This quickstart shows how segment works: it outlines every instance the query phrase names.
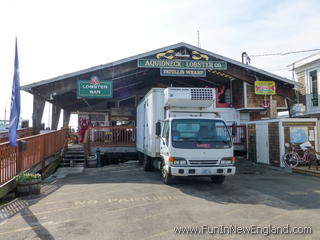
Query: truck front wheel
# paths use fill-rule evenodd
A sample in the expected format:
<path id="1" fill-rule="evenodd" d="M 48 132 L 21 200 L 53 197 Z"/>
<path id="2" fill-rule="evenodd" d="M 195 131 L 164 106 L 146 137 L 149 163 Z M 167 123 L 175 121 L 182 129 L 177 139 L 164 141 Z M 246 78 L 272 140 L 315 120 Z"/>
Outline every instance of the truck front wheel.
<path id="1" fill-rule="evenodd" d="M 212 176 L 211 179 L 214 184 L 222 184 L 224 182 L 225 178 L 225 176 L 221 175 L 215 175 L 217 176 Z"/>
<path id="2" fill-rule="evenodd" d="M 161 170 L 161 175 L 160 175 L 163 182 L 168 185 L 172 184 L 173 180 L 173 178 L 171 174 L 169 173 L 165 167 L 165 163 L 163 162 L 162 161 Z"/>

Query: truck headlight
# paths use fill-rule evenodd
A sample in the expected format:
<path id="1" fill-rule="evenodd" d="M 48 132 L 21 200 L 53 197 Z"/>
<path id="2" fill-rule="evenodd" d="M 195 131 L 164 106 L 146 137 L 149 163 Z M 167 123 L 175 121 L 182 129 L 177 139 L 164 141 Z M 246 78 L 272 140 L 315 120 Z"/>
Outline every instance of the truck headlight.
<path id="1" fill-rule="evenodd" d="M 230 165 L 235 163 L 236 162 L 236 158 L 234 156 L 232 157 L 226 157 L 221 159 L 220 164 L 223 165 Z"/>
<path id="2" fill-rule="evenodd" d="M 224 165 L 228 165 L 232 164 L 232 161 L 230 160 L 221 160 L 220 164 Z"/>
<path id="3" fill-rule="evenodd" d="M 187 161 L 183 158 L 179 158 L 175 157 L 174 160 L 173 165 L 186 165 L 187 163 Z"/>

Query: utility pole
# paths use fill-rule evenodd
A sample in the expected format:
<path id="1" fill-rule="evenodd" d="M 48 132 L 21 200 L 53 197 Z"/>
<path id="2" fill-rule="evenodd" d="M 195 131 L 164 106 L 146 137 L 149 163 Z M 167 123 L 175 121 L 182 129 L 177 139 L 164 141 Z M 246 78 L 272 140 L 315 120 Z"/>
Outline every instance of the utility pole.
<path id="1" fill-rule="evenodd" d="M 199 49 L 201 47 L 200 40 L 200 32 L 198 29 L 197 32 L 198 45 Z"/>

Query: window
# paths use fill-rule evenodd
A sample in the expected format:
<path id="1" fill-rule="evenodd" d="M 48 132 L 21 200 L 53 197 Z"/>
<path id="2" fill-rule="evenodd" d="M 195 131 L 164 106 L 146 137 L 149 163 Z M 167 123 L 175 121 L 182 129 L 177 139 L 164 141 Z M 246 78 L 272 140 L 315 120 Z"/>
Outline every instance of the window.
<path id="1" fill-rule="evenodd" d="M 165 121 L 164 124 L 162 134 L 162 138 L 165 138 L 166 139 L 166 143 L 168 146 L 169 134 L 169 125 L 168 121 Z"/>
<path id="2" fill-rule="evenodd" d="M 172 141 L 173 147 L 180 148 L 215 148 L 230 148 L 232 143 L 228 129 L 223 121 L 219 120 L 199 119 L 176 119 L 172 121 Z"/>
<path id="3" fill-rule="evenodd" d="M 309 72 L 310 88 L 311 102 L 311 106 L 316 107 L 318 106 L 318 91 L 317 76 L 317 72 L 316 70 Z"/>

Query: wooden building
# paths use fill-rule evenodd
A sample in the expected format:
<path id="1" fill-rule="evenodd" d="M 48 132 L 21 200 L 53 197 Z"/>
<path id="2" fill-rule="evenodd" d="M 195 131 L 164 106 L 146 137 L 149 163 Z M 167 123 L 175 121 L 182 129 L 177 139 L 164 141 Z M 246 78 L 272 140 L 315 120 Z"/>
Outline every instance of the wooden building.
<path id="1" fill-rule="evenodd" d="M 266 118 L 275 117 L 277 111 L 287 111 L 295 102 L 294 89 L 296 82 L 276 75 L 254 67 L 185 43 L 180 43 L 173 45 L 141 54 L 117 61 L 101 65 L 23 86 L 22 90 L 33 94 L 33 125 L 35 132 L 39 132 L 45 103 L 47 101 L 53 104 L 52 119 L 52 129 L 57 129 L 59 117 L 63 108 L 63 124 L 68 124 L 71 113 L 87 112 L 94 113 L 103 113 L 106 117 L 105 121 L 109 123 L 119 120 L 135 121 L 136 107 L 138 102 L 151 87 L 211 87 L 216 88 L 218 98 L 216 104 L 222 117 L 229 121 L 244 122 Z M 255 81 L 274 81 L 276 86 L 276 95 L 270 96 L 255 95 L 254 86 Z M 112 90 L 102 94 L 102 88 Z M 105 81 L 105 87 L 100 86 Z"/>
<path id="2" fill-rule="evenodd" d="M 297 100 L 298 104 L 299 103 L 303 105 L 298 105 L 296 111 L 299 116 L 311 117 L 315 117 L 320 118 L 320 100 L 319 96 L 320 92 L 320 53 L 317 53 L 297 61 L 292 64 L 291 66 L 294 71 L 296 80 L 299 84 L 298 88 L 299 96 Z M 304 109 L 297 109 L 301 107 Z"/>

